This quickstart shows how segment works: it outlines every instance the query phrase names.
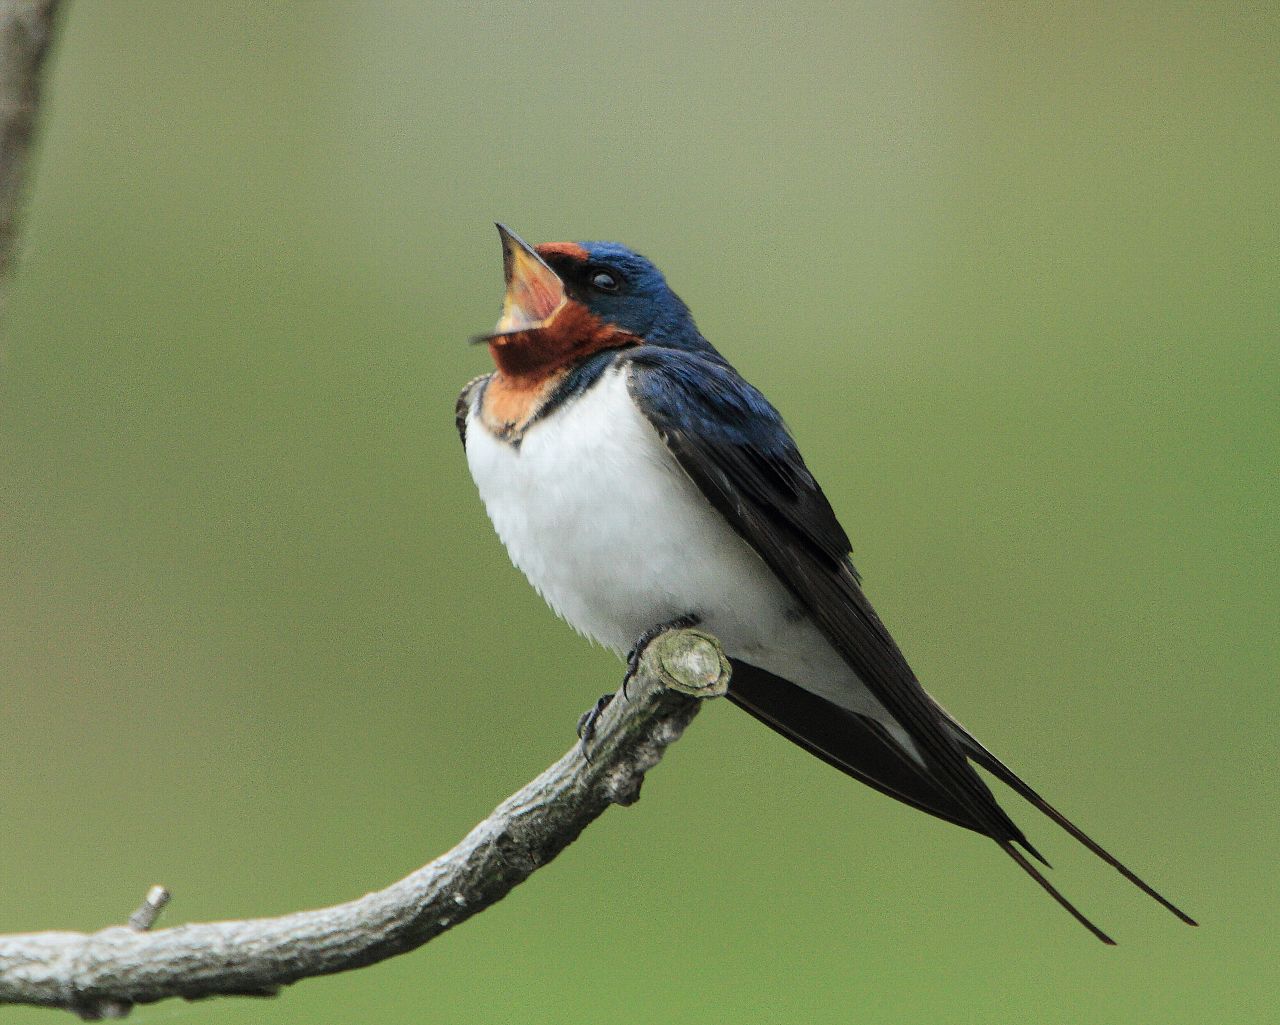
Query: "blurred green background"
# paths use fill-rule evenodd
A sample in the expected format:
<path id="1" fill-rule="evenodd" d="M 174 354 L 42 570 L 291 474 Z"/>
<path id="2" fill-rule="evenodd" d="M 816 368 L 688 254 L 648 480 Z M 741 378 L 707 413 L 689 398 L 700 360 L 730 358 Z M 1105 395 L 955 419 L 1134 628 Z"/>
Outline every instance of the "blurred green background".
<path id="1" fill-rule="evenodd" d="M 1006 803 L 1057 867 L 1053 878 L 1122 943 L 1098 946 L 985 842 L 852 784 L 724 704 L 709 708 L 627 811 L 615 810 L 505 902 L 420 952 L 354 974 L 304 983 L 276 1000 L 169 1003 L 135 1012 L 137 1022 L 1203 1023 L 1273 1021 L 1278 993 L 1276 540 L 1278 263 L 1276 11 L 1267 5 L 907 6 L 264 4 L 81 3 L 71 5 L 51 72 L 43 135 L 2 359 L 0 931 L 97 927 L 122 920 L 157 880 L 176 892 L 166 922 L 281 913 L 358 896 L 431 858 L 569 746 L 576 715 L 619 678 L 619 664 L 556 621 L 507 560 L 482 512 L 453 429 L 454 395 L 488 360 L 464 340 L 496 319 L 502 285 L 494 218 L 535 240 L 614 237 L 655 258 L 718 346 L 781 407 L 850 532 L 870 593 L 930 689 L 1009 763 L 1205 923 L 1187 930 L 1011 797 Z M 48 1022 L 47 1012 L 5 1009 L 6 1022 Z"/>

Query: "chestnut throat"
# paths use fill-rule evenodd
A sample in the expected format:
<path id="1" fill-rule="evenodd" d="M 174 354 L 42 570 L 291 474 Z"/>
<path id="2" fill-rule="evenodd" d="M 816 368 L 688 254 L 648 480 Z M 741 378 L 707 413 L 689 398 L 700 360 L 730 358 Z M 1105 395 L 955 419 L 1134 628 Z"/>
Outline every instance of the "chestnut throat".
<path id="1" fill-rule="evenodd" d="M 540 327 L 493 338 L 488 345 L 497 370 L 485 388 L 481 412 L 484 424 L 495 436 L 518 444 L 524 430 L 534 422 L 560 382 L 573 367 L 597 352 L 642 344 L 642 339 L 614 325 L 605 323 L 578 303 L 571 302 L 561 309 L 550 323 Z"/>
<path id="2" fill-rule="evenodd" d="M 489 341 L 490 352 L 500 375 L 511 378 L 524 378 L 530 385 L 556 375 L 591 355 L 602 350 L 640 344 L 641 339 L 612 324 L 605 323 L 580 304 L 570 301 L 547 325 L 494 338 Z"/>

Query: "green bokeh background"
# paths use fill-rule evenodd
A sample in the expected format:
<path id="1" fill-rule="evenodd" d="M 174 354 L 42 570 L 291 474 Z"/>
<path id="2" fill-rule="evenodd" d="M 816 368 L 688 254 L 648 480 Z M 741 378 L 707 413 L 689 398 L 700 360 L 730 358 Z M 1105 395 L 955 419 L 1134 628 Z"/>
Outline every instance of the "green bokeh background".
<path id="1" fill-rule="evenodd" d="M 616 237 L 656 259 L 714 341 L 780 406 L 848 529 L 871 594 L 928 686 L 995 750 L 1205 923 L 1186 930 L 1015 800 L 1007 802 L 1057 867 L 1053 877 L 1122 943 L 1098 946 L 986 843 L 850 783 L 726 705 L 710 707 L 627 811 L 614 811 L 508 900 L 420 952 L 350 975 L 306 982 L 273 1001 L 172 1002 L 135 1012 L 145 1022 L 1217 1023 L 1274 1021 L 1278 993 L 1276 544 L 1279 18 L 1268 5 L 918 6 L 263 4 L 81 3 L 71 6 L 49 80 L 43 137 L 2 355 L 0 931 L 97 927 L 121 920 L 156 880 L 176 892 L 167 922 L 270 914 L 347 899 L 394 879 L 440 851 L 567 747 L 576 715 L 619 678 L 619 665 L 556 621 L 504 557 L 471 485 L 452 425 L 454 395 L 488 358 L 463 340 L 495 319 L 501 288 L 495 218 L 536 239 Z M 50 1021 L 49 1012 L 7 1009 L 6 1022 Z"/>

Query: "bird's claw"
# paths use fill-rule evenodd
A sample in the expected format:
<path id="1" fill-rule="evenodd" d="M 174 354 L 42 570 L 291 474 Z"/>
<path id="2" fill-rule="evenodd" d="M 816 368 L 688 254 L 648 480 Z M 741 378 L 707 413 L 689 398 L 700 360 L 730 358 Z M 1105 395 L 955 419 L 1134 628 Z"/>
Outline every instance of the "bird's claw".
<path id="1" fill-rule="evenodd" d="M 627 668 L 622 685 L 622 696 L 628 698 L 628 684 L 638 674 L 640 660 L 649 644 L 660 635 L 671 630 L 689 629 L 700 624 L 701 617 L 690 612 L 667 622 L 650 627 L 642 633 L 627 656 Z"/>
<path id="2" fill-rule="evenodd" d="M 589 747 L 595 733 L 599 717 L 615 695 L 611 693 L 607 693 L 600 696 L 594 706 L 582 714 L 578 721 L 576 730 L 584 757 L 590 762 Z"/>

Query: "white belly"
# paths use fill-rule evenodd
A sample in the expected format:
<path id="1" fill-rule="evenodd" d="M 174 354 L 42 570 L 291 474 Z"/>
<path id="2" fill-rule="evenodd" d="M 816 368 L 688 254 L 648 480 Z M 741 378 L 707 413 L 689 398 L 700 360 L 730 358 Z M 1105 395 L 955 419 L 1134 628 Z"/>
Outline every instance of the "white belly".
<path id="1" fill-rule="evenodd" d="M 801 611 L 778 579 L 710 504 L 676 462 L 629 395 L 624 368 L 614 368 L 584 394 L 529 428 L 518 448 L 493 437 L 471 410 L 466 437 L 468 462 L 489 515 L 512 560 L 554 610 L 580 632 L 619 653 L 627 651 L 646 629 L 692 613 L 721 641 L 729 657 L 737 657 L 858 712 L 898 726 Z"/>

